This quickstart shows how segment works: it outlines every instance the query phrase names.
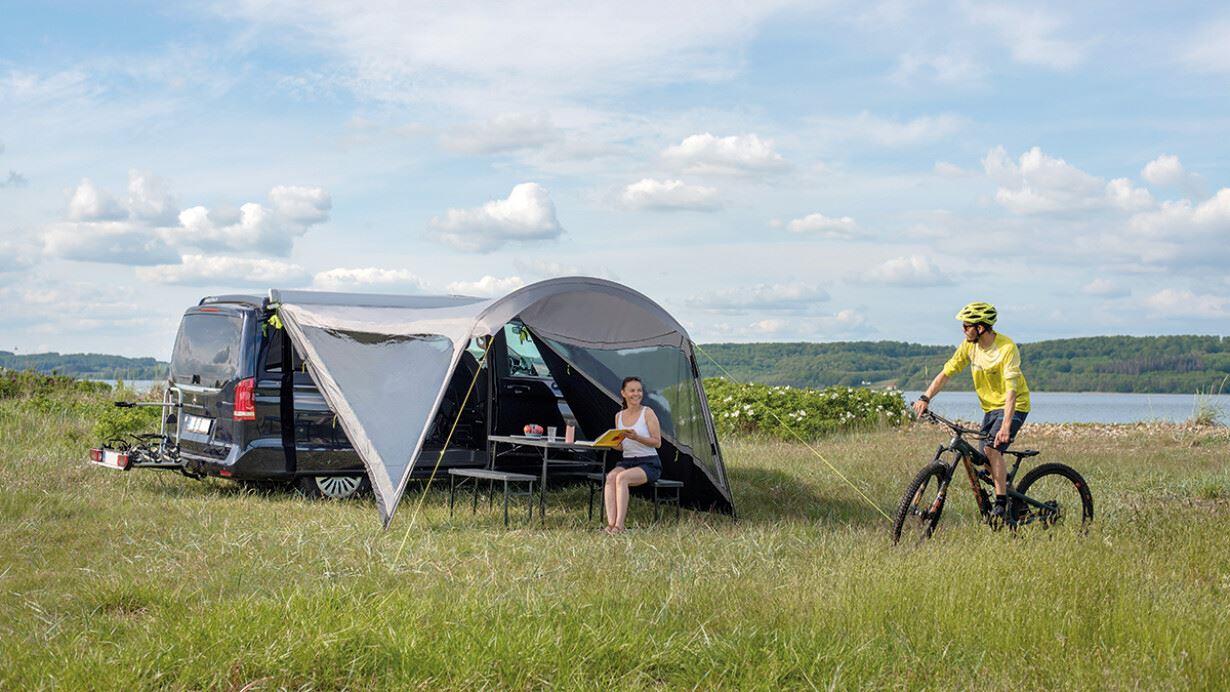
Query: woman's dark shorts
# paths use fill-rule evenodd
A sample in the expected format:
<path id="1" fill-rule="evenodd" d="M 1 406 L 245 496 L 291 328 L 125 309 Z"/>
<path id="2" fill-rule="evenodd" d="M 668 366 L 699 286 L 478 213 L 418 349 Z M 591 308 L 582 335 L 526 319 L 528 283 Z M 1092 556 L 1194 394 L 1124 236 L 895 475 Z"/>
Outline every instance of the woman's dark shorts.
<path id="1" fill-rule="evenodd" d="M 1001 452 L 1007 449 L 1014 439 L 1025 421 L 1027 413 L 1018 411 L 1013 413 L 1010 425 L 1010 436 L 1008 442 L 1002 445 L 990 445 L 1003 423 L 1004 412 L 1001 408 L 985 413 L 980 432 L 990 438 L 980 443 L 980 451 L 984 451 L 988 445 Z"/>
<path id="2" fill-rule="evenodd" d="M 659 456 L 653 455 L 654 456 L 634 457 L 630 457 L 622 458 L 616 465 L 617 468 L 631 469 L 636 468 L 642 468 L 647 478 L 647 484 L 653 484 L 662 476 L 662 465 Z"/>

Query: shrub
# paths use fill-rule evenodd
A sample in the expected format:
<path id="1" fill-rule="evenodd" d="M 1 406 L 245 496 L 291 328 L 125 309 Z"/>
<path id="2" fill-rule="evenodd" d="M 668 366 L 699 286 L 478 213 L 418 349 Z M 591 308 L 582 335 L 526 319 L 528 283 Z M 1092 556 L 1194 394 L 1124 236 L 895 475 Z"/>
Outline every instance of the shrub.
<path id="1" fill-rule="evenodd" d="M 99 411 L 97 419 L 93 428 L 93 433 L 99 442 L 104 442 L 114 439 L 121 439 L 129 435 L 141 433 L 156 433 L 159 428 L 159 418 L 161 409 L 156 407 L 121 408 L 108 406 Z"/>
<path id="2" fill-rule="evenodd" d="M 110 384 L 81 380 L 59 375 L 50 375 L 28 371 L 0 370 L 0 399 L 10 399 L 27 397 L 81 394 L 98 394 L 111 391 Z"/>
<path id="3" fill-rule="evenodd" d="M 900 425 L 909 419 L 901 393 L 895 389 L 873 390 L 861 387 L 834 386 L 818 389 L 735 383 L 723 378 L 709 378 L 704 384 L 716 425 L 720 434 L 768 436 L 783 439 L 793 439 L 792 430 L 804 439 L 816 439 L 835 432 L 858 430 Z"/>

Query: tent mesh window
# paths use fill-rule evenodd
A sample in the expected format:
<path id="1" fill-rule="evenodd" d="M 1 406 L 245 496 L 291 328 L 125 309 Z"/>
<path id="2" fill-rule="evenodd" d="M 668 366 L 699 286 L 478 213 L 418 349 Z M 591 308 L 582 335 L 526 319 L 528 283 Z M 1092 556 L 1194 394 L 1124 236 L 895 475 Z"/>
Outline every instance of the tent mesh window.
<path id="1" fill-rule="evenodd" d="M 689 455 L 714 478 L 719 477 L 702 408 L 688 357 L 681 349 L 665 346 L 616 349 L 602 349 L 570 345 L 538 336 L 544 342 L 566 361 L 595 380 L 595 384 L 617 401 L 623 377 L 620 373 L 633 374 L 641 378 L 646 393 L 644 403 L 657 413 L 664 436 L 674 442 L 681 453 Z"/>

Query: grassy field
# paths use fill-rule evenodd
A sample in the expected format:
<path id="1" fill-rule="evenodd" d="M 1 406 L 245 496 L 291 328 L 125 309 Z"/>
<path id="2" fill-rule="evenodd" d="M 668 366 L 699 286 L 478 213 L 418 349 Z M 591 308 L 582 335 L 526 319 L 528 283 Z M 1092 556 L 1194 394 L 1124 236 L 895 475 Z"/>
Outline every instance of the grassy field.
<path id="1" fill-rule="evenodd" d="M 649 507 L 635 502 L 630 534 L 608 538 L 586 523 L 584 490 L 558 492 L 546 525 L 504 530 L 496 513 L 448 517 L 445 493 L 429 492 L 417 526 L 407 532 L 415 490 L 388 534 L 380 530 L 372 502 L 318 503 L 286 493 L 250 493 L 224 481 L 198 482 L 164 472 L 111 472 L 82 462 L 91 440 L 88 411 L 0 399 L 0 689 L 55 688 L 603 688 L 677 687 L 730 688 L 1217 688 L 1230 676 L 1230 449 L 1225 431 L 1064 429 L 1023 433 L 1021 441 L 1082 469 L 1096 495 L 1098 522 L 1087 537 L 994 534 L 975 523 L 970 496 L 957 491 L 936 540 L 922 546 L 892 547 L 885 520 L 800 445 L 728 441 L 725 452 L 741 520 L 686 513 L 680 525 L 648 526 Z M 886 510 L 943 436 L 935 427 L 834 437 L 819 448 Z"/>

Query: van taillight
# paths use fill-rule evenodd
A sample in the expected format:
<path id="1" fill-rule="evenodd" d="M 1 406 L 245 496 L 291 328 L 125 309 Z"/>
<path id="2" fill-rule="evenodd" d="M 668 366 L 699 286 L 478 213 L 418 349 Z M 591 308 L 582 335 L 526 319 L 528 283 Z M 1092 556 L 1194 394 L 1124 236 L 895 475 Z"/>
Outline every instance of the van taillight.
<path id="1" fill-rule="evenodd" d="M 247 378 L 237 382 L 234 390 L 235 394 L 233 420 L 256 420 L 254 393 L 255 378 Z"/>

